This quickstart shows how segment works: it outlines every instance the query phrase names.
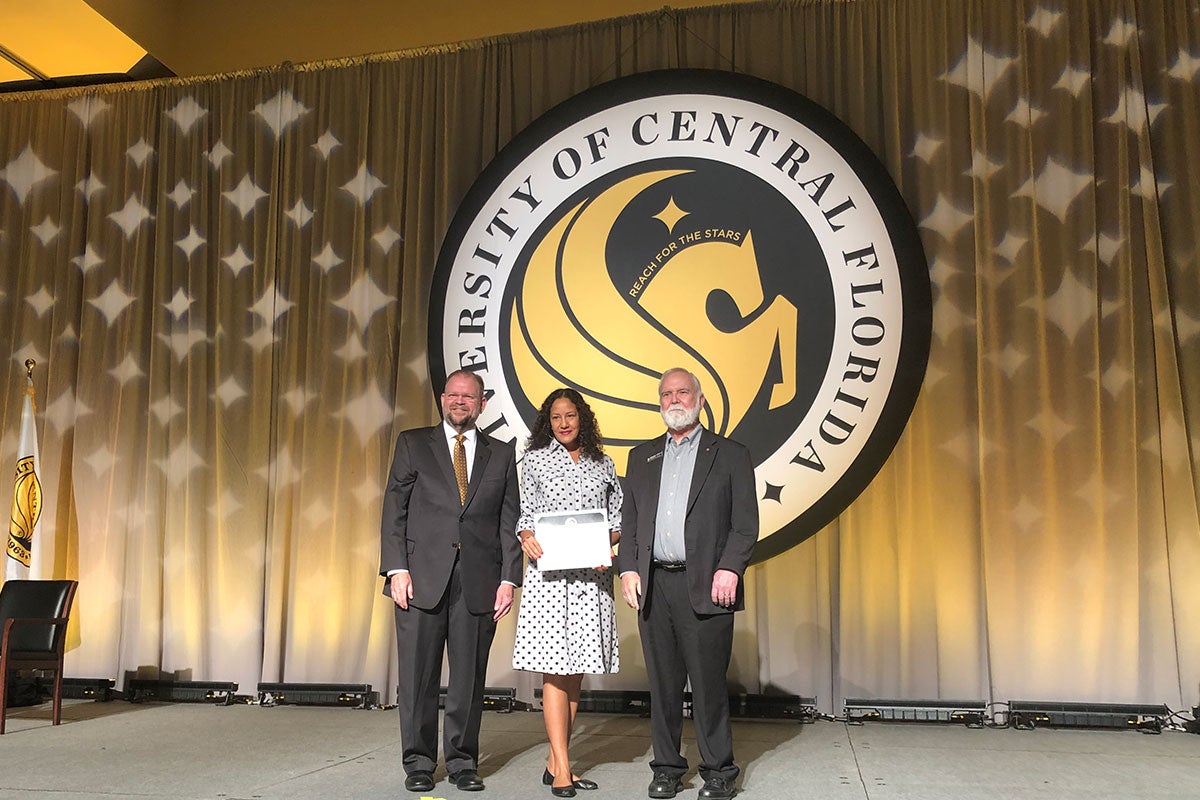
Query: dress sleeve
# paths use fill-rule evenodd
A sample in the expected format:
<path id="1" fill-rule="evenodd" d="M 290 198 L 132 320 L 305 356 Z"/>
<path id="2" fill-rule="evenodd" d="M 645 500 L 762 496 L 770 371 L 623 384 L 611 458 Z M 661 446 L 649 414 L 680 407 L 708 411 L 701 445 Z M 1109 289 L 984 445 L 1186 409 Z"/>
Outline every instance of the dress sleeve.
<path id="1" fill-rule="evenodd" d="M 538 451 L 528 450 L 525 456 L 520 478 L 520 514 L 516 528 L 516 535 L 525 530 L 533 530 L 534 524 L 534 517 L 542 505 L 540 494 L 539 464 Z"/>
<path id="2" fill-rule="evenodd" d="M 617 531 L 621 530 L 623 497 L 623 492 L 621 484 L 616 475 L 614 462 L 606 454 L 605 463 L 607 490 L 607 510 L 610 530 Z"/>

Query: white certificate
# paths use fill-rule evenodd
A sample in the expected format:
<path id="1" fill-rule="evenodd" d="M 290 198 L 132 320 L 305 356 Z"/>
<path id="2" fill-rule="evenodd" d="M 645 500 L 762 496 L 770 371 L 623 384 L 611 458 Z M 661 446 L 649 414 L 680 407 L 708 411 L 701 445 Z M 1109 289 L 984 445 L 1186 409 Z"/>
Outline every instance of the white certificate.
<path id="1" fill-rule="evenodd" d="M 534 522 L 534 532 L 544 554 L 536 561 L 539 571 L 579 568 L 589 568 L 612 565 L 610 535 L 606 511 L 602 509 L 588 509 L 571 512 L 552 512 L 536 514 Z"/>

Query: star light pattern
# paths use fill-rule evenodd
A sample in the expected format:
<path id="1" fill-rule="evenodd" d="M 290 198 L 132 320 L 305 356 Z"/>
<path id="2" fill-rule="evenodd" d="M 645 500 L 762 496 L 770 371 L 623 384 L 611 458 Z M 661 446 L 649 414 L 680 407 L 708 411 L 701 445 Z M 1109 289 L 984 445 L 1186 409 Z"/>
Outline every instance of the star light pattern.
<path id="1" fill-rule="evenodd" d="M 78 513 L 79 561 L 86 587 L 80 601 L 94 637 L 74 657 L 100 675 L 153 664 L 251 685 L 263 674 L 255 654 L 222 654 L 236 674 L 202 674 L 211 654 L 197 637 L 205 615 L 229 619 L 263 601 L 214 585 L 201 612 L 182 598 L 196 554 L 236 566 L 222 581 L 284 585 L 286 569 L 349 595 L 372 582 L 382 489 L 395 430 L 435 419 L 427 382 L 424 318 L 425 298 L 417 296 L 430 272 L 444 223 L 491 154 L 476 141 L 437 140 L 463 162 L 405 175 L 413 132 L 474 130 L 439 116 L 422 129 L 405 105 L 421 93 L 404 84 L 392 106 L 336 71 L 269 73 L 239 80 L 0 102 L 0 335 L 10 399 L 26 357 L 38 360 L 46 497 L 70 497 L 75 509 L 49 508 L 47 524 Z M 1015 16 L 1009 4 L 993 4 L 986 25 L 947 3 L 948 51 L 887 67 L 906 95 L 881 132 L 860 130 L 894 176 L 921 234 L 934 286 L 932 353 L 923 392 L 901 448 L 924 449 L 943 472 L 923 478 L 966 510 L 941 524 L 986 522 L 977 548 L 1027 566 L 1054 541 L 1134 530 L 1147 507 L 1145 467 L 1176 497 L 1192 496 L 1198 435 L 1184 422 L 1199 409 L 1159 398 L 1157 382 L 1200 396 L 1200 255 L 1194 232 L 1200 191 L 1191 177 L 1200 79 L 1200 53 L 1187 31 L 1148 29 L 1151 18 L 1066 0 L 1035 3 Z M 182 576 L 164 589 L 162 638 L 121 628 L 124 560 Z M 334 642 L 290 627 L 269 645 L 307 664 Z M 19 407 L 0 400 L 0 476 L 15 453 Z M 858 106 L 812 75 L 793 86 L 836 113 Z M 737 68 L 788 85 L 789 69 L 739 62 Z M 1136 464 L 1095 456 L 1125 436 Z M 787 487 L 765 484 L 757 493 L 772 508 L 786 501 Z M 686 213 L 672 202 L 657 217 L 669 229 Z M 881 502 L 868 493 L 847 513 L 870 515 Z M 300 607 L 325 609 L 325 597 L 296 599 Z M 124 640 L 120 657 L 93 642 Z M 289 679 L 325 678 L 296 666 Z M 454 187 L 426 184 L 453 173 Z"/>
<path id="2" fill-rule="evenodd" d="M 379 370 L 398 322 L 396 269 L 403 259 L 404 220 L 396 193 L 403 176 L 380 177 L 351 117 L 337 123 L 311 115 L 317 102 L 280 89 L 240 95 L 236 103 L 220 104 L 210 90 L 198 87 L 163 93 L 156 123 L 124 115 L 121 96 L 90 95 L 49 104 L 63 131 L 88 131 L 77 164 L 40 131 L 17 146 L 0 135 L 0 318 L 17 314 L 17 339 L 4 348 L 20 370 L 24 358 L 36 359 L 45 424 L 42 441 L 45 489 L 51 493 L 60 479 L 70 480 L 79 510 L 82 577 L 88 588 L 121 580 L 122 564 L 105 560 L 118 532 L 133 553 L 154 559 L 182 590 L 206 541 L 224 541 L 224 530 L 239 533 L 220 549 L 231 561 L 223 571 L 263 570 L 262 554 L 271 534 L 262 521 L 268 496 L 282 511 L 296 492 L 294 519 L 305 530 L 341 525 L 360 539 L 348 552 L 368 582 L 392 429 L 398 412 L 393 380 Z M 161 656 L 131 652 L 129 664 L 204 662 L 189 634 L 170 635 Z M 78 608 L 103 620 L 92 624 L 93 642 L 119 637 L 120 614 L 104 599 L 83 595 Z M 247 682 L 260 676 L 253 653 L 216 643 L 217 658 Z M 185 599 L 167 593 L 163 626 L 200 630 Z M 284 144 L 295 153 L 297 174 L 307 174 L 304 185 L 283 187 L 273 163 Z M 79 652 L 84 672 L 119 669 L 94 645 Z M 14 419 L 1 401 L 4 462 L 12 464 Z M 229 595 L 227 619 L 245 619 L 240 588 Z M 331 458 L 356 477 L 347 485 L 331 482 Z M 74 458 L 56 459 L 62 442 L 73 442 Z M 309 275 L 285 268 L 286 264 L 319 265 Z M 261 574 L 234 578 L 247 588 L 261 582 Z M 277 374 L 278 364 L 295 357 L 300 366 Z M 285 415 L 287 429 L 272 429 L 274 414 Z M 143 634 L 131 629 L 123 635 L 135 643 Z M 422 395 L 421 377 L 407 381 Z M 128 585 L 113 596 L 137 595 Z"/>

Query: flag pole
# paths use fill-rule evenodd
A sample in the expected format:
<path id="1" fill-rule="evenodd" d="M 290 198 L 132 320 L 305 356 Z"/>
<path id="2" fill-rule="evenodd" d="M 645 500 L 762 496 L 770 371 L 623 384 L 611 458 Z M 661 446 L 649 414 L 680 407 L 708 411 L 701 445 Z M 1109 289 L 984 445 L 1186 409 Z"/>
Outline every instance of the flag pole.
<path id="1" fill-rule="evenodd" d="M 31 358 L 27 358 L 24 363 L 27 373 L 26 395 L 28 396 L 33 407 L 33 410 L 36 414 L 37 406 L 35 391 L 35 387 L 33 379 L 33 372 L 37 362 Z"/>

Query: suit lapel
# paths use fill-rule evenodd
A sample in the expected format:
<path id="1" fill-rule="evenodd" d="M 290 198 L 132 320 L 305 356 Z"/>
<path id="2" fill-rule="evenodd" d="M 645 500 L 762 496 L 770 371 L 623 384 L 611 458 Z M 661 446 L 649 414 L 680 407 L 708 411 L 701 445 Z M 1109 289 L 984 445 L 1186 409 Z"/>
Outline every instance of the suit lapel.
<path id="1" fill-rule="evenodd" d="M 656 507 L 661 484 L 661 476 L 665 451 L 665 439 L 661 438 L 657 442 L 658 447 L 646 457 L 649 472 L 647 488 L 647 496 L 653 499 Z"/>
<path id="2" fill-rule="evenodd" d="M 429 444 L 435 461 L 438 465 L 446 483 L 457 492 L 457 480 L 454 474 L 452 458 L 443 426 L 440 424 L 431 429 Z"/>
<path id="3" fill-rule="evenodd" d="M 487 437 L 477 430 L 476 433 L 475 454 L 466 496 L 463 505 L 464 509 L 470 505 L 475 494 L 491 455 Z"/>
<path id="4" fill-rule="evenodd" d="M 718 440 L 705 428 L 701 433 L 700 440 L 697 444 L 697 449 L 687 505 L 687 513 L 690 513 L 711 470 L 718 450 Z"/>
<path id="5" fill-rule="evenodd" d="M 662 469 L 665 452 L 665 437 L 660 437 L 656 441 L 657 447 L 651 452 L 646 455 L 646 469 L 648 473 L 645 483 L 645 511 L 640 513 L 646 514 L 650 523 L 649 527 L 650 533 L 649 541 L 643 543 L 647 549 L 647 553 L 652 553 L 654 541 L 657 535 L 656 525 Z M 629 487 L 630 492 L 639 492 L 638 487 Z M 641 556 L 649 561 L 651 555 Z"/>

